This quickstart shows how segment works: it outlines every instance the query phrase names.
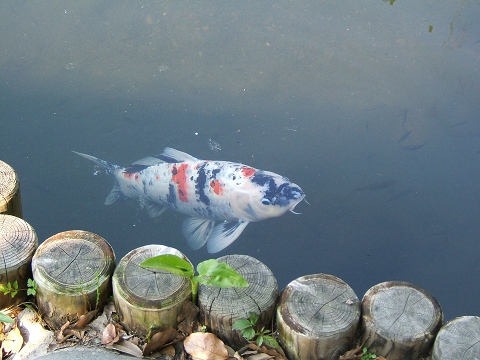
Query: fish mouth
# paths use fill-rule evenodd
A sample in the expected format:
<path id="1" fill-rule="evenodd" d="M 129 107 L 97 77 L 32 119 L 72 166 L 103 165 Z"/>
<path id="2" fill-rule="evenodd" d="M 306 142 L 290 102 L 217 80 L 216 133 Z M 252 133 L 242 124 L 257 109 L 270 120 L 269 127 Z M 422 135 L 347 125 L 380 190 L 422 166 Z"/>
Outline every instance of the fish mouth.
<path id="1" fill-rule="evenodd" d="M 299 198 L 298 198 L 296 202 L 292 203 L 292 205 L 290 206 L 288 211 L 292 212 L 292 213 L 297 215 L 302 214 L 294 211 L 295 207 L 301 202 L 304 200 L 308 203 L 305 199 L 305 194 L 301 194 L 303 195 Z"/>

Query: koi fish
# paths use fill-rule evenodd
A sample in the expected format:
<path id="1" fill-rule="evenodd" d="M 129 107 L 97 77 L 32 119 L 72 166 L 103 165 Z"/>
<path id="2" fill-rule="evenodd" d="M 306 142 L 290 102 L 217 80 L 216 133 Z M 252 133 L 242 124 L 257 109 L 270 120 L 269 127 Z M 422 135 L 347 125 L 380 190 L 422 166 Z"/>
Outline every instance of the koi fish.
<path id="1" fill-rule="evenodd" d="M 190 216 L 182 223 L 182 231 L 189 245 L 195 250 L 200 248 L 206 243 L 209 254 L 219 252 L 236 240 L 249 223 L 280 216 L 289 211 L 295 213 L 294 207 L 304 199 L 305 195 L 301 188 L 284 177 L 275 173 L 256 169 L 246 165 L 234 162 L 201 160 L 183 152 L 167 147 L 162 154 L 138 160 L 128 167 L 119 166 L 92 156 L 73 151 L 77 154 L 93 162 L 115 178 L 115 185 L 105 201 L 106 206 L 118 201 L 139 197 L 151 217 L 160 216 L 167 208 Z M 222 220 L 220 224 L 215 223 Z"/>

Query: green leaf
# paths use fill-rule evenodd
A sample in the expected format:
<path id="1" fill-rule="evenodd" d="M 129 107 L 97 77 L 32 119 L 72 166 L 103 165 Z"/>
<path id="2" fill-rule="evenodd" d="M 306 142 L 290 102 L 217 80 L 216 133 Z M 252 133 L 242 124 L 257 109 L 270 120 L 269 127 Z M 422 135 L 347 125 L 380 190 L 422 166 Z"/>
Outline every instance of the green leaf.
<path id="1" fill-rule="evenodd" d="M 3 292 L 4 296 L 5 295 L 9 294 L 11 290 L 6 286 L 2 284 L 0 286 L 0 292 Z"/>
<path id="2" fill-rule="evenodd" d="M 258 320 L 258 315 L 256 313 L 252 312 L 250 312 L 250 317 L 249 315 L 250 322 L 252 325 L 256 325 Z"/>
<path id="3" fill-rule="evenodd" d="M 248 286 L 247 281 L 234 269 L 227 264 L 214 259 L 209 259 L 198 264 L 197 269 L 199 274 L 196 278 L 201 283 L 208 286 L 213 286 L 221 288 L 228 288 L 235 287 L 239 288 Z"/>
<path id="4" fill-rule="evenodd" d="M 32 296 L 36 295 L 36 289 L 30 288 L 29 288 L 28 287 L 27 292 L 28 297 L 30 295 L 34 295 Z"/>
<path id="5" fill-rule="evenodd" d="M 263 343 L 264 339 L 264 336 L 263 335 L 259 335 L 256 340 L 256 345 L 260 347 Z"/>
<path id="6" fill-rule="evenodd" d="M 9 323 L 13 323 L 14 321 L 14 319 L 13 319 L 7 315 L 2 312 L 0 312 L 0 322 Z"/>
<path id="7" fill-rule="evenodd" d="M 265 335 L 264 338 L 264 343 L 269 346 L 272 347 L 276 348 L 280 348 L 280 346 L 274 337 L 273 337 L 269 335 Z"/>
<path id="8" fill-rule="evenodd" d="M 249 320 L 242 318 L 237 320 L 236 320 L 232 327 L 233 330 L 243 330 L 253 326 L 252 325 Z"/>
<path id="9" fill-rule="evenodd" d="M 150 258 L 142 262 L 140 265 L 142 267 L 168 271 L 176 275 L 182 276 L 190 278 L 194 275 L 194 270 L 192 265 L 187 261 L 183 259 L 178 256 L 169 254 L 165 254 Z"/>
<path id="10" fill-rule="evenodd" d="M 242 335 L 246 340 L 250 340 L 254 338 L 256 334 L 254 329 L 250 327 L 251 328 L 247 328 L 241 331 Z"/>
<path id="11" fill-rule="evenodd" d="M 34 280 L 29 278 L 27 281 L 27 287 L 35 289 L 37 289 L 37 285 L 35 281 Z"/>

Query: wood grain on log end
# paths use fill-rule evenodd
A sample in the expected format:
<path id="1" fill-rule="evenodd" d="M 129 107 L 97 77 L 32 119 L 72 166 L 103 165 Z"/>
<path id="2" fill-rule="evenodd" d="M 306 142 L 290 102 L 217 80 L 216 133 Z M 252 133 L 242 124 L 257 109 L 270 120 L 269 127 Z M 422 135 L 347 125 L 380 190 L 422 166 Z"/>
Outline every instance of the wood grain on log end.
<path id="1" fill-rule="evenodd" d="M 180 313 L 184 302 L 191 299 L 191 288 L 190 281 L 185 277 L 174 275 L 167 271 L 147 269 L 138 265 L 148 258 L 164 254 L 171 254 L 176 255 L 188 261 L 185 255 L 173 248 L 161 245 L 148 245 L 133 250 L 121 259 L 113 275 L 113 292 L 116 309 L 122 323 L 129 332 L 144 336 L 153 331 L 161 331 L 170 327 L 176 328 L 178 324 L 177 317 Z"/>
<path id="2" fill-rule="evenodd" d="M 281 345 L 285 351 L 290 360 L 336 359 L 352 347 L 360 317 L 360 302 L 353 290 L 343 281 L 335 276 L 324 274 L 315 274 L 301 277 L 291 282 L 281 293 L 276 316 Z"/>
<path id="3" fill-rule="evenodd" d="M 480 359 L 480 317 L 476 316 L 462 316 L 449 321 L 439 331 L 435 340 L 432 353 L 432 360 L 470 359 Z"/>
<path id="4" fill-rule="evenodd" d="M 16 173 L 13 168 L 4 162 L 0 160 L 0 214 L 8 214 L 22 218 L 22 211 L 20 189 L 20 184 Z"/>
<path id="5" fill-rule="evenodd" d="M 217 260 L 228 264 L 246 279 L 249 285 L 244 288 L 219 288 L 207 286 L 200 284 L 198 295 L 198 304 L 200 311 L 199 319 L 201 323 L 205 325 L 218 337 L 230 345 L 237 347 L 247 342 L 238 331 L 232 329 L 234 322 L 241 318 L 248 318 L 252 311 L 259 316 L 257 324 L 258 331 L 263 327 L 270 329 L 272 324 L 276 301 L 278 296 L 278 287 L 276 279 L 270 269 L 264 264 L 255 258 L 245 255 L 228 255 L 218 258 Z"/>
<path id="6" fill-rule="evenodd" d="M 38 240 L 35 230 L 25 221 L 15 216 L 0 214 L 0 252 L 2 260 L 2 265 L 0 269 L 0 284 L 6 285 L 10 282 L 12 285 L 17 280 L 19 290 L 16 296 L 12 298 L 10 294 L 5 295 L 0 292 L 0 309 L 21 303 L 28 297 L 26 291 L 28 278 L 31 278 L 31 261 L 36 249 L 38 245 Z"/>
<path id="7" fill-rule="evenodd" d="M 443 314 L 441 307 L 433 296 L 423 289 L 410 283 L 398 281 L 391 281 L 376 285 L 369 289 L 362 300 L 362 341 L 370 352 L 386 357 L 390 360 L 401 359 L 419 359 L 427 354 L 433 345 L 433 341 L 442 324 Z"/>
<path id="8" fill-rule="evenodd" d="M 81 316 L 104 305 L 111 293 L 111 278 L 115 265 L 115 256 L 112 248 L 103 238 L 93 233 L 81 230 L 71 230 L 54 235 L 40 245 L 32 260 L 33 277 L 38 286 L 36 298 L 39 309 L 47 323 L 53 328 L 59 328 L 67 321 L 74 322 Z"/>

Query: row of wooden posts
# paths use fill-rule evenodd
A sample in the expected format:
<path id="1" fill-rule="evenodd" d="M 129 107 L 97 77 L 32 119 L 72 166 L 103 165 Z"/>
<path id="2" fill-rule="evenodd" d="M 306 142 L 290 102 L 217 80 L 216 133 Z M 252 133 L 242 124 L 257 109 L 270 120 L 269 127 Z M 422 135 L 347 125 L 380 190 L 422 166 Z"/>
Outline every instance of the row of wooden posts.
<path id="1" fill-rule="evenodd" d="M 349 285 L 333 275 L 317 274 L 303 276 L 289 283 L 278 297 L 278 284 L 271 270 L 257 259 L 244 255 L 229 255 L 218 258 L 237 270 L 249 283 L 249 287 L 222 289 L 200 285 L 198 292 L 199 321 L 230 346 L 239 347 L 247 342 L 232 326 L 237 319 L 248 318 L 251 311 L 259 315 L 258 328 L 271 328 L 275 322 L 280 342 L 289 359 L 336 359 L 352 347 L 358 338 L 368 351 L 392 359 L 421 359 L 431 354 L 432 359 L 475 359 L 480 355 L 480 317 L 472 316 L 459 317 L 444 324 L 442 309 L 433 296 L 423 289 L 407 282 L 391 281 L 372 286 L 360 301 Z M 3 259 L 3 266 L 0 270 L 0 283 L 5 285 L 17 281 L 20 289 L 26 289 L 28 278 L 33 277 L 37 284 L 36 302 L 41 315 L 52 328 L 58 328 L 68 321 L 74 322 L 83 314 L 102 307 L 112 293 L 119 318 L 127 330 L 140 336 L 178 325 L 178 317 L 185 301 L 191 299 L 191 287 L 188 279 L 165 272 L 149 270 L 138 266 L 143 260 L 161 254 L 174 254 L 188 260 L 180 251 L 163 245 L 149 245 L 132 250 L 116 264 L 114 252 L 109 243 L 97 234 L 81 230 L 65 231 L 50 237 L 39 246 L 35 231 L 22 217 L 19 181 L 14 170 L 0 160 L 0 249 Z M 22 290 L 16 297 L 0 294 L 0 309 L 20 303 L 26 299 L 26 291 Z"/>

